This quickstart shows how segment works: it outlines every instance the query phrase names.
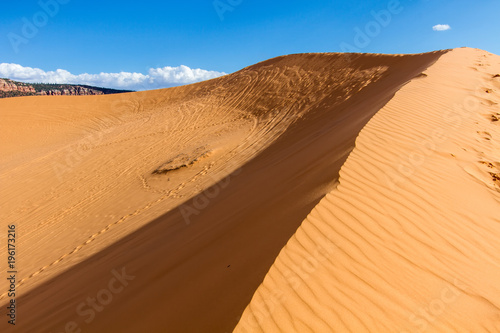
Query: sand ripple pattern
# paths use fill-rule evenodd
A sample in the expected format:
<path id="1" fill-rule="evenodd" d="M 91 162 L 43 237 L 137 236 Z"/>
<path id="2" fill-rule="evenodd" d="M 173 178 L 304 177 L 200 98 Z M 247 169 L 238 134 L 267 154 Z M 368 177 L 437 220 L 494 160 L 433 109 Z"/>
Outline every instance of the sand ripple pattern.
<path id="1" fill-rule="evenodd" d="M 243 314 L 234 332 L 500 332 L 500 180 L 495 178 L 500 166 L 500 127 L 494 117 L 499 112 L 500 90 L 500 57 L 475 49 L 457 49 L 445 55 L 435 64 L 400 90 L 392 100 L 372 118 L 358 136 L 355 148 L 341 170 L 339 186 L 325 197 L 313 210 L 280 254 Z"/>
<path id="2" fill-rule="evenodd" d="M 362 90 L 368 80 L 353 83 L 345 79 L 357 75 L 376 80 L 384 70 L 374 67 L 358 73 L 353 69 L 345 68 L 333 75 L 310 59 L 323 59 L 322 55 L 309 55 L 307 59 L 292 60 L 293 66 L 261 63 L 231 75 L 193 85 L 162 90 L 76 99 L 56 98 L 3 100 L 1 134 L 3 144 L 1 181 L 7 198 L 1 216 L 4 223 L 15 224 L 24 232 L 18 241 L 23 250 L 23 268 L 19 273 L 17 286 L 25 293 L 36 284 L 55 275 L 190 199 L 243 165 L 280 137 L 289 127 L 338 89 L 341 94 Z M 210 152 L 209 156 L 191 167 L 165 177 L 152 175 L 153 170 L 180 153 L 190 154 L 201 147 Z M 0 300 L 4 300 L 8 293 L 7 281 L 0 282 Z M 321 60 L 327 64 L 332 61 L 343 61 L 337 56 Z M 311 62 L 316 70 L 306 70 L 301 67 Z M 0 242 L 0 250 L 6 250 L 5 242 Z M 30 127 L 20 126 L 30 119 Z"/>

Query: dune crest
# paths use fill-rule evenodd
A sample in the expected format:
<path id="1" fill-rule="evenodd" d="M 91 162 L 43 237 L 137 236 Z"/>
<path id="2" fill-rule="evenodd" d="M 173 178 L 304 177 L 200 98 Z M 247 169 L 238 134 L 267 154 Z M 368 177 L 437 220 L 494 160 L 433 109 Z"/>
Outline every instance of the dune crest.
<path id="1" fill-rule="evenodd" d="M 500 57 L 478 49 L 460 48 L 445 54 L 433 65 L 396 93 L 395 97 L 376 114 L 360 132 L 354 149 L 341 169 L 338 187 L 326 195 L 302 223 L 299 229 L 282 250 L 246 309 L 234 332 L 500 332 L 500 326 L 500 169 L 500 127 L 495 118 L 499 113 L 500 93 Z"/>
<path id="2" fill-rule="evenodd" d="M 321 199 L 338 185 L 339 170 L 354 147 L 359 130 L 411 80 L 424 82 L 430 78 L 422 74 L 448 50 L 415 55 L 345 54 L 296 54 L 271 59 L 220 78 L 183 87 L 110 96 L 13 98 L 0 101 L 2 152 L 2 172 L 0 177 L 5 195 L 2 221 L 18 225 L 21 268 L 18 275 L 19 313 L 29 313 L 18 327 L 24 331 L 62 332 L 66 323 L 90 332 L 226 332 L 232 330 L 282 248 Z M 102 301 L 105 309 L 88 318 L 77 310 L 89 310 L 88 298 L 104 294 L 117 274 L 132 277 L 123 290 Z M 6 302 L 6 281 L 0 281 L 0 302 Z M 328 246 L 316 252 L 324 257 L 333 250 Z"/>

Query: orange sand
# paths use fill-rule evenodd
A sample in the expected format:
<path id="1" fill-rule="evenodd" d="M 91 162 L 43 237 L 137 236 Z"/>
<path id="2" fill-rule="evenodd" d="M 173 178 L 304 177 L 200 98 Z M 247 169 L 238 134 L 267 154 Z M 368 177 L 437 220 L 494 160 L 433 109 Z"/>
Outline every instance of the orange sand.
<path id="1" fill-rule="evenodd" d="M 428 323 L 429 330 L 494 328 L 493 317 L 498 314 L 498 282 L 499 189 L 492 175 L 499 172 L 498 123 L 492 120 L 498 110 L 498 58 L 483 51 L 462 49 L 418 55 L 370 55 L 306 54 L 278 57 L 215 80 L 170 89 L 106 96 L 12 98 L 0 100 L 1 179 L 3 203 L 0 217 L 4 227 L 15 222 L 18 230 L 18 324 L 13 332 L 62 332 L 74 326 L 88 332 L 218 332 L 237 331 L 419 331 L 411 316 L 441 295 L 460 290 L 453 302 L 447 302 L 438 319 Z M 111 290 L 112 299 L 90 317 L 87 299 L 102 297 Z M 462 105 L 470 95 L 480 106 L 465 114 L 453 105 Z M 116 274 L 124 272 L 132 278 L 116 289 Z M 2 279 L 0 301 L 6 303 L 7 283 Z M 5 252 L 5 238 L 0 238 L 0 252 Z M 5 320 L 0 322 L 0 331 L 8 331 Z M 424 160 L 413 160 L 423 148 Z M 6 274 L 5 266 L 0 265 L 0 277 Z"/>

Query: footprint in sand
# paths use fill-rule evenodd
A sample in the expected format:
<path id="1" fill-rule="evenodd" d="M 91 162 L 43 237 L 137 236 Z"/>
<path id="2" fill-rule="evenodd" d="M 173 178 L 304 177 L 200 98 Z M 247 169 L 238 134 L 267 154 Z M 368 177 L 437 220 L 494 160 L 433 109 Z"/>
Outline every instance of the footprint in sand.
<path id="1" fill-rule="evenodd" d="M 488 132 L 484 131 L 477 131 L 478 134 L 484 139 L 490 141 L 492 139 L 492 135 Z"/>

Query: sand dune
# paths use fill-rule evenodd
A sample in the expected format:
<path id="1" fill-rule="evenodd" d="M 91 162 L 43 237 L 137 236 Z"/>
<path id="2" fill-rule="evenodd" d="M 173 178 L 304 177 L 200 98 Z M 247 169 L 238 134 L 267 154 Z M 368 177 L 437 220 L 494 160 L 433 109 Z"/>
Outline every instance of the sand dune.
<path id="1" fill-rule="evenodd" d="M 411 316 L 441 291 L 450 299 L 457 288 L 462 294 L 441 317 L 427 325 L 437 329 L 481 326 L 492 330 L 498 297 L 494 281 L 498 273 L 497 246 L 494 241 L 498 234 L 498 147 L 495 143 L 498 94 L 498 58 L 479 50 L 461 49 L 417 55 L 391 55 L 300 54 L 274 58 L 218 79 L 177 88 L 107 96 L 13 98 L 0 101 L 1 178 L 3 195 L 2 222 L 17 225 L 20 269 L 18 276 L 19 332 L 61 332 L 79 329 L 90 332 L 218 332 L 237 331 L 419 331 Z M 470 103 L 468 95 L 481 104 L 466 115 L 453 105 Z M 0 302 L 6 302 L 7 283 L 2 280 Z M 424 146 L 424 161 L 413 159 Z"/>
<path id="2" fill-rule="evenodd" d="M 444 55 L 422 75 L 398 91 L 394 98 L 371 119 L 356 139 L 356 146 L 341 169 L 338 187 L 330 192 L 311 212 L 281 252 L 244 313 L 234 332 L 500 332 L 500 184 L 498 176 L 500 169 L 500 127 L 495 118 L 499 111 L 500 83 L 495 76 L 500 72 L 500 58 L 484 51 L 463 48 L 454 50 Z"/>

